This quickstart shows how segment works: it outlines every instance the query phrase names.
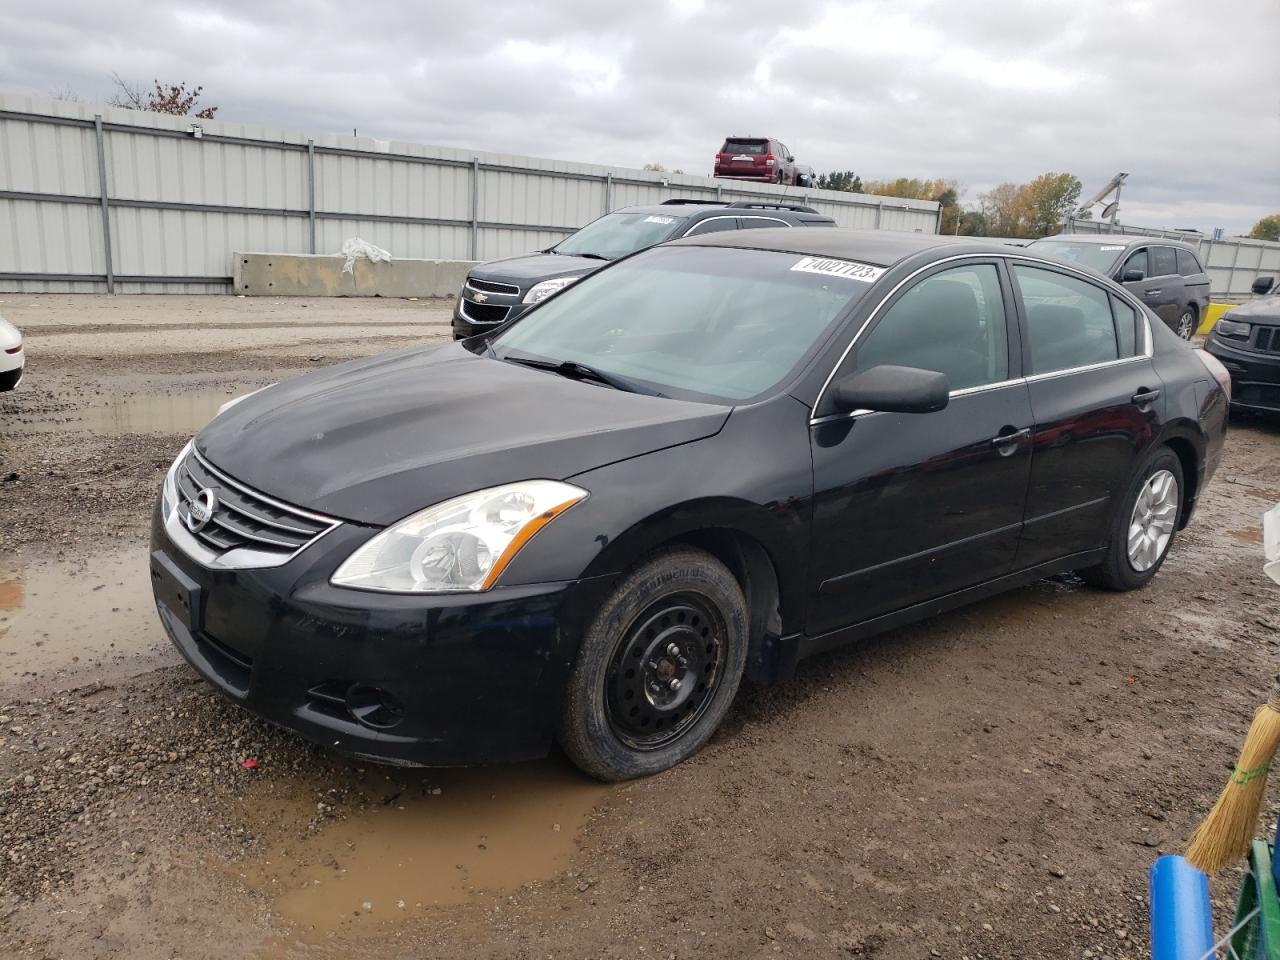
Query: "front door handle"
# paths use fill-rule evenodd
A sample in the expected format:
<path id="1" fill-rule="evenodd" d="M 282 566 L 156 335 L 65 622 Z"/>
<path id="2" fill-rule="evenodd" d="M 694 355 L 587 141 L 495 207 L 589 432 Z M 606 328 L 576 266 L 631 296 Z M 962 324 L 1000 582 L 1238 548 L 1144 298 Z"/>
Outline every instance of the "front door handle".
<path id="1" fill-rule="evenodd" d="M 1161 392 L 1158 388 L 1153 390 L 1141 389 L 1131 397 L 1131 402 L 1139 406 L 1150 404 L 1159 398 Z"/>
<path id="2" fill-rule="evenodd" d="M 1160 295 L 1163 291 L 1159 288 L 1144 291 L 1144 295 L 1149 296 L 1155 296 Z"/>
<path id="3" fill-rule="evenodd" d="M 1002 455 L 1008 455 L 1014 452 L 1017 442 L 1031 433 L 1030 427 L 1015 430 L 1012 426 L 1007 426 L 995 437 L 989 442 L 996 447 Z"/>

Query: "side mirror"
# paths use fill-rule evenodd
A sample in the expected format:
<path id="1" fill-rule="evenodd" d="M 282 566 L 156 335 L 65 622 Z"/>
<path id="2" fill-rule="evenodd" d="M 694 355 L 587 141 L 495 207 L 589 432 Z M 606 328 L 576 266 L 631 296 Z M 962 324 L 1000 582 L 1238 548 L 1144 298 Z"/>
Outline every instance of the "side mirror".
<path id="1" fill-rule="evenodd" d="M 1251 289 L 1253 294 L 1260 295 L 1264 295 L 1271 291 L 1275 284 L 1275 277 L 1271 276 L 1261 276 L 1254 279 Z"/>
<path id="2" fill-rule="evenodd" d="M 834 402 L 841 412 L 860 410 L 909 413 L 928 413 L 944 409 L 949 403 L 949 382 L 945 374 L 916 368 L 890 365 L 882 365 L 848 375 L 834 385 Z"/>
<path id="3" fill-rule="evenodd" d="M 1122 277 L 1122 282 L 1138 282 L 1144 280 L 1146 275 L 1143 270 L 1135 268 L 1129 268 L 1124 271 Z"/>

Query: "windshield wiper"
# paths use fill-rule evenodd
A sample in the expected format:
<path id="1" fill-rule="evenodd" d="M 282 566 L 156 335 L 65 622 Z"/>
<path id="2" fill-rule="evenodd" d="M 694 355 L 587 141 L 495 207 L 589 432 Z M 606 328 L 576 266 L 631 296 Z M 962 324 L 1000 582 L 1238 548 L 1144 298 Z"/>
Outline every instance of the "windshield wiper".
<path id="1" fill-rule="evenodd" d="M 579 362 L 570 360 L 560 361 L 545 360 L 533 357 L 507 355 L 501 359 L 533 368 L 545 370 L 573 379 L 597 382 L 625 392 L 629 392 L 665 398 L 665 394 L 632 380 L 609 373 Z"/>
<path id="2" fill-rule="evenodd" d="M 596 253 L 579 253 L 575 254 L 567 254 L 569 255 L 576 256 L 581 258 L 610 261 L 614 258 Z"/>

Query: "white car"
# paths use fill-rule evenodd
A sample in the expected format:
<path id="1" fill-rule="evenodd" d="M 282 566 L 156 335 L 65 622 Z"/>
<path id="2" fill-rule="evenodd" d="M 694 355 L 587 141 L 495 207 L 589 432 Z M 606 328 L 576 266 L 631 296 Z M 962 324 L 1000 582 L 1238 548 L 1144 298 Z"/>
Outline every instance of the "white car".
<path id="1" fill-rule="evenodd" d="M 1 316 L 0 319 L 0 392 L 11 390 L 16 387 L 22 378 L 25 359 L 22 337 L 19 331 Z"/>

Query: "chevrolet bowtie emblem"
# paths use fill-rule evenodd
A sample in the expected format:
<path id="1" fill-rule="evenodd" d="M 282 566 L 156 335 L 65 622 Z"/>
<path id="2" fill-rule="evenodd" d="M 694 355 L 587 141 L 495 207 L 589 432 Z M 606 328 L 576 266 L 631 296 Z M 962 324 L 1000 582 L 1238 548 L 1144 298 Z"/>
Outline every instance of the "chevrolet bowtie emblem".
<path id="1" fill-rule="evenodd" d="M 487 302 L 488 297 L 486 293 L 480 292 L 476 292 L 473 298 L 476 302 L 481 303 Z"/>

